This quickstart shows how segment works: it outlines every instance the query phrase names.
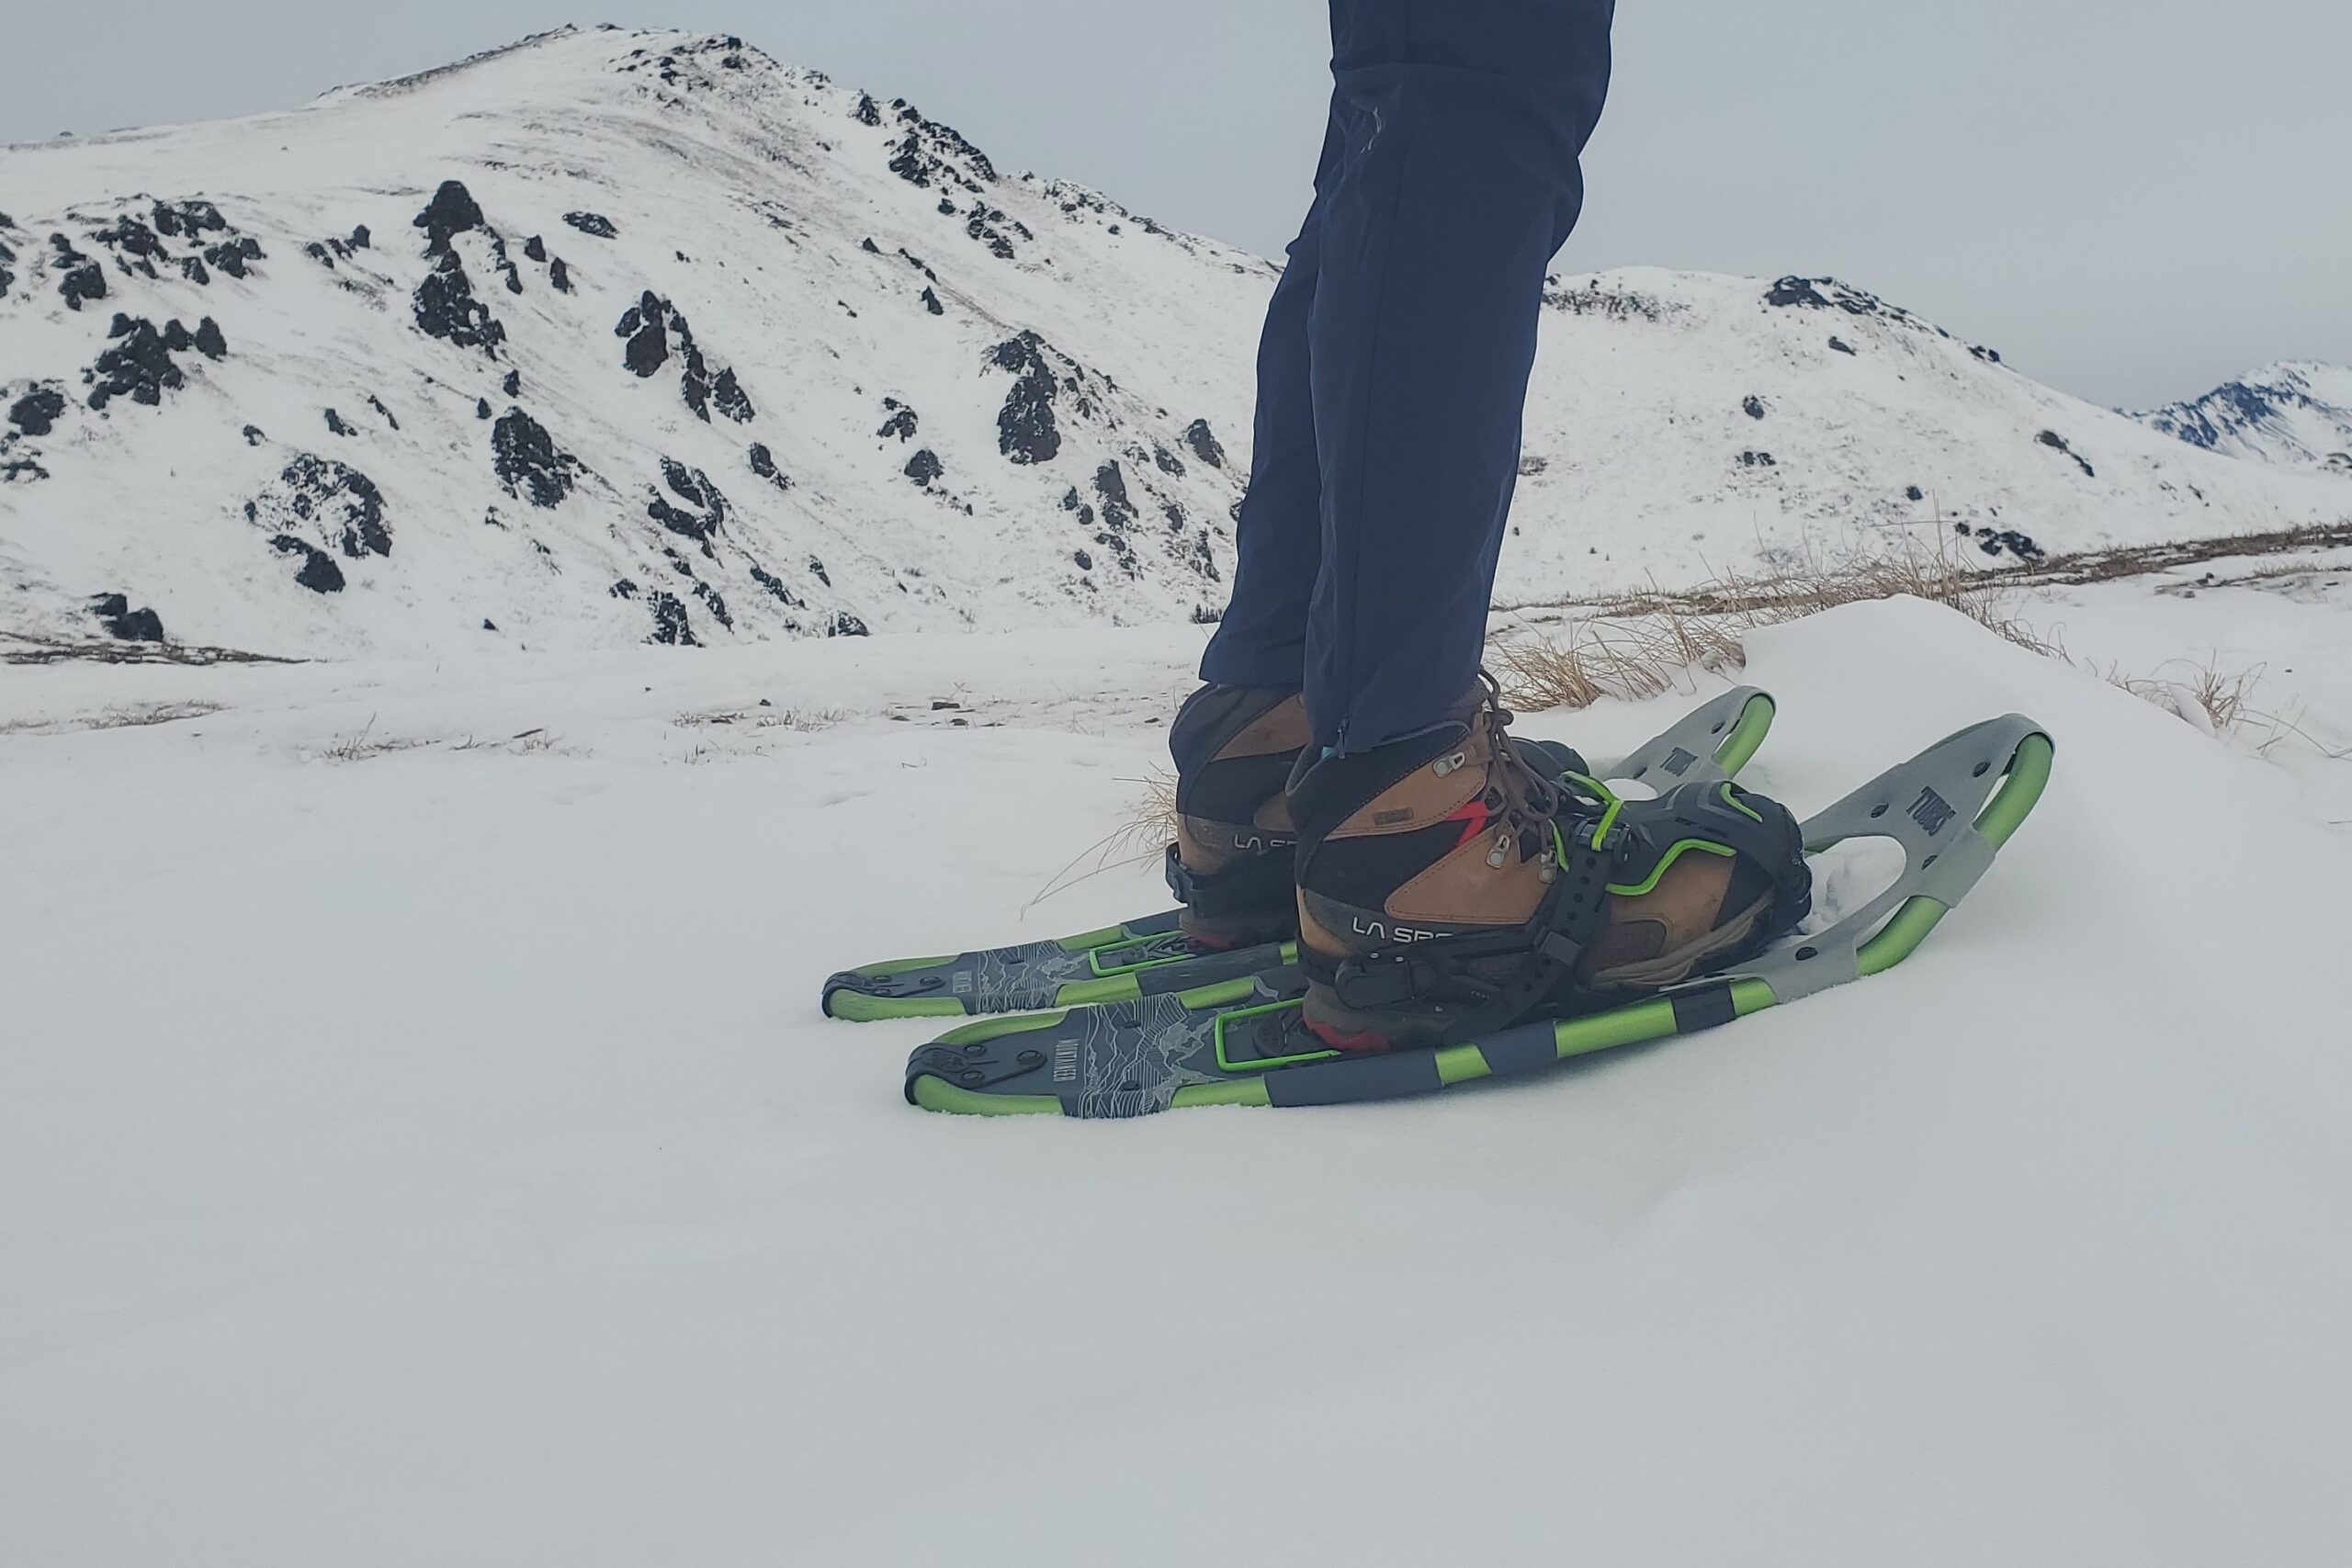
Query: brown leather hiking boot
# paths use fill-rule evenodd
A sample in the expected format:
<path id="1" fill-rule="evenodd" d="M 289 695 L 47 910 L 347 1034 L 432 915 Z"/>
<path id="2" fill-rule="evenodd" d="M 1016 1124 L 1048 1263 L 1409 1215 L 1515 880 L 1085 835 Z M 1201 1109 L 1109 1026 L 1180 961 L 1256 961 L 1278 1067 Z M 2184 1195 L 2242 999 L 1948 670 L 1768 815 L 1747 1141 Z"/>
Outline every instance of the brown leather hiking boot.
<path id="1" fill-rule="evenodd" d="M 1510 716 L 1491 700 L 1464 717 L 1363 754 L 1317 760 L 1294 777 L 1289 795 L 1298 831 L 1297 872 L 1301 963 L 1308 980 L 1303 1022 L 1329 1046 L 1355 1052 L 1456 1043 L 1534 1016 L 1592 1009 L 1628 990 L 1655 989 L 1744 956 L 1794 925 L 1809 906 L 1810 883 L 1794 819 L 1778 805 L 1728 784 L 1684 786 L 1651 802 L 1618 802 L 1602 789 L 1544 777 L 1504 731 Z"/>
<path id="2" fill-rule="evenodd" d="M 1200 946 L 1222 948 L 1287 940 L 1295 934 L 1296 904 L 1293 895 L 1293 852 L 1296 837 L 1283 787 L 1310 736 L 1301 694 L 1281 689 L 1207 685 L 1185 702 L 1170 730 L 1170 748 L 1178 770 L 1176 840 L 1168 848 L 1168 879 L 1185 907 L 1181 928 Z"/>

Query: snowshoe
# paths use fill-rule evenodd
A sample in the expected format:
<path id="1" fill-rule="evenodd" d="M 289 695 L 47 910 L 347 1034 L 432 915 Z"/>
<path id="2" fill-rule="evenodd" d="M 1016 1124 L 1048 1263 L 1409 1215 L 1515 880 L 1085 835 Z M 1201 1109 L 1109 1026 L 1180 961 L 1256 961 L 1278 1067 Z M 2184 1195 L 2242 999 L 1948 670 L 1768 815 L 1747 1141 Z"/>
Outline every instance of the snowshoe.
<path id="1" fill-rule="evenodd" d="M 1477 1079 L 1528 1072 L 1569 1056 L 1708 1029 L 1891 967 L 1909 956 L 1978 881 L 2040 799 L 2054 757 L 2051 738 L 2033 721 L 2016 714 L 1963 729 L 1858 789 L 1802 824 L 1805 853 L 1816 858 L 1849 840 L 1884 839 L 1900 849 L 1904 865 L 1891 882 L 1854 908 L 1818 913 L 1805 929 L 1650 995 L 1503 1028 L 1471 1039 L 1363 1055 L 1338 1051 L 1299 1021 L 1307 983 L 1295 968 L 1128 1001 L 967 1023 L 912 1054 L 904 1082 L 908 1100 L 929 1110 L 972 1113 L 1055 1113 L 1081 1117 L 1129 1117 L 1201 1105 L 1321 1105 L 1419 1094 Z"/>

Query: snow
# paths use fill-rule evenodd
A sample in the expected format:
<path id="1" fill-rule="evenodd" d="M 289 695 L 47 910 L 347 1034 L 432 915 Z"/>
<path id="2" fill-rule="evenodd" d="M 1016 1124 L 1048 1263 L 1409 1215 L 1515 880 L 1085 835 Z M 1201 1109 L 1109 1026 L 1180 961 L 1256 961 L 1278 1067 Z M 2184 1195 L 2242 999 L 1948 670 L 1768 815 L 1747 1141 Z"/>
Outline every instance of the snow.
<path id="1" fill-rule="evenodd" d="M 1023 908 L 1133 806 L 1202 633 L 1191 626 L 880 637 L 723 649 L 277 667 L 44 666 L 0 681 L 0 947 L 8 967 L 0 1130 L 0 1558 L 14 1562 L 1123 1562 L 2164 1563 L 2330 1562 L 2346 1538 L 2352 1150 L 2338 967 L 2350 836 L 2327 825 L 2316 755 L 2300 771 L 1917 602 L 1894 601 L 1753 635 L 1745 674 L 1781 697 L 1779 725 L 1748 779 L 1806 810 L 1962 722 L 2018 708 L 2058 737 L 2050 793 L 1973 896 L 1901 970 L 1714 1032 L 1428 1100 L 1300 1112 L 1198 1109 L 1123 1124 L 947 1119 L 903 1105 L 899 1068 L 930 1027 L 822 1020 L 817 985 L 837 964 L 1080 929 L 1161 904 L 1149 864 L 1118 867 Z M 2350 724 L 2341 613 L 2252 586 L 2180 594 L 2115 583 L 2045 603 L 2086 661 L 2208 640 L 2234 657 L 2278 609 L 2278 701 L 2328 735 Z M 1653 731 L 1687 695 L 1525 720 L 1600 754 Z M 218 705 L 149 725 L 161 704 Z"/>

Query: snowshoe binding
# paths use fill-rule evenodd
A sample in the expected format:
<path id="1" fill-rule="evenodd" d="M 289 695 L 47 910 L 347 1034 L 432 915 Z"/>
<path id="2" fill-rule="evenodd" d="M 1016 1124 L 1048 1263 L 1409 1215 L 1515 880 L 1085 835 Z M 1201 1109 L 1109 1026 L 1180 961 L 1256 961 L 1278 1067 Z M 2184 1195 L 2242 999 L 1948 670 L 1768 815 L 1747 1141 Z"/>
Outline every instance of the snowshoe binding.
<path id="1" fill-rule="evenodd" d="M 1534 1016 L 1590 1010 L 1614 995 L 1657 989 L 1753 953 L 1802 920 L 1810 906 L 1810 882 L 1796 821 L 1781 806 L 1725 782 L 1682 784 L 1652 800 L 1624 800 L 1579 768 L 1553 771 L 1506 732 L 1510 717 L 1489 681 L 1482 700 L 1432 730 L 1355 755 L 1320 758 L 1300 769 L 1288 795 L 1298 824 L 1299 964 L 1307 981 L 1302 1023 L 1322 1044 L 1351 1053 L 1454 1043 Z"/>

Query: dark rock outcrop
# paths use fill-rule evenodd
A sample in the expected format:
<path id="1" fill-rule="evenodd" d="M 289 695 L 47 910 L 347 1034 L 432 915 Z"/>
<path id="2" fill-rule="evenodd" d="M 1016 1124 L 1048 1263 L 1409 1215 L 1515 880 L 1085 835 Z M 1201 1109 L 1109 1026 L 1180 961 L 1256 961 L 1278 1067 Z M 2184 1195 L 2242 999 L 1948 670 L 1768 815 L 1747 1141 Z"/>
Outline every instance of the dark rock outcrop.
<path id="1" fill-rule="evenodd" d="M 700 646 L 692 629 L 690 617 L 683 604 L 673 594 L 665 591 L 654 591 L 649 597 L 647 603 L 652 616 L 653 627 L 646 640 L 656 644 L 690 647 Z"/>
<path id="2" fill-rule="evenodd" d="M 97 618 L 108 635 L 121 640 L 160 643 L 164 640 L 164 632 L 159 615 L 151 608 L 131 609 L 124 593 L 110 593 L 94 598 L 90 613 Z"/>
<path id="3" fill-rule="evenodd" d="M 96 261 L 76 250 L 62 233 L 52 233 L 50 237 L 53 254 L 51 262 L 51 269 L 60 275 L 59 292 L 69 309 L 78 312 L 85 301 L 105 299 L 107 289 L 104 271 Z"/>
<path id="4" fill-rule="evenodd" d="M 670 495 L 654 489 L 647 509 L 649 516 L 670 533 L 694 540 L 708 548 L 708 542 L 726 521 L 729 503 L 705 473 L 665 457 L 662 460 L 664 482 Z"/>
<path id="5" fill-rule="evenodd" d="M 474 294 L 471 282 L 455 249 L 443 250 L 433 271 L 419 283 L 413 297 L 413 320 L 421 332 L 462 348 L 479 348 L 494 359 L 498 344 L 505 341 L 505 328 Z"/>
<path id="6" fill-rule="evenodd" d="M 595 238 L 609 240 L 616 237 L 617 230 L 610 220 L 599 214 L 588 211 L 572 211 L 563 214 L 563 220 L 577 231 Z"/>
<path id="7" fill-rule="evenodd" d="M 50 433 L 68 404 L 65 397 L 53 386 L 37 383 L 11 405 L 8 412 L 8 421 L 27 436 L 42 436 Z"/>
<path id="8" fill-rule="evenodd" d="M 161 330 L 144 318 L 131 318 L 118 314 L 110 330 L 111 344 L 84 374 L 84 381 L 91 389 L 86 403 L 94 410 L 103 410 L 110 400 L 125 396 L 144 406 L 159 406 L 164 392 L 183 387 L 186 378 L 171 355 L 195 346 L 196 339 L 175 319 Z"/>
<path id="9" fill-rule="evenodd" d="M 1035 332 L 1025 332 L 999 344 L 991 352 L 990 361 L 995 367 L 1012 372 L 1015 379 L 998 414 L 1000 453 L 1015 464 L 1032 465 L 1050 461 L 1058 455 L 1061 444 L 1055 406 L 1057 381 L 1044 356 L 1042 341 Z"/>
<path id="10" fill-rule="evenodd" d="M 506 491 L 544 509 L 557 506 L 571 491 L 580 461 L 558 446 L 548 431 L 525 411 L 512 407 L 495 422 L 492 434 L 494 471 Z"/>
<path id="11" fill-rule="evenodd" d="M 975 195 L 998 177 L 991 163 L 978 149 L 947 125 L 928 119 L 900 98 L 891 105 L 903 133 L 890 146 L 889 170 L 910 183 L 924 188 L 959 189 Z"/>
<path id="12" fill-rule="evenodd" d="M 271 546 L 279 554 L 302 558 L 302 563 L 294 579 L 299 585 L 319 593 L 341 592 L 345 586 L 345 579 L 341 570 L 331 557 L 300 538 L 281 532 L 271 539 Z"/>
<path id="13" fill-rule="evenodd" d="M 790 608 L 798 609 L 806 608 L 806 603 L 792 592 L 781 579 L 756 561 L 752 561 L 748 567 L 749 573 L 756 582 L 775 600 Z"/>
<path id="14" fill-rule="evenodd" d="M 483 227 L 483 214 L 463 183 L 451 178 L 443 182 L 426 206 L 413 221 L 414 226 L 426 231 L 426 254 L 435 256 L 447 251 L 454 234 L 478 230 Z"/>
<path id="15" fill-rule="evenodd" d="M 1973 539 L 1984 554 L 1996 558 L 2006 554 L 2021 562 L 2042 560 L 2046 552 L 2031 537 L 2013 529 L 1996 529 L 1988 525 L 1972 526 L 1963 521 L 1954 525 L 1955 534 L 1961 537 Z"/>
<path id="16" fill-rule="evenodd" d="M 1124 530 L 1134 523 L 1136 513 L 1126 487 L 1124 473 L 1116 460 L 1108 460 L 1099 467 L 1093 479 L 1093 487 L 1101 500 L 1102 519 L 1109 527 Z"/>
<path id="17" fill-rule="evenodd" d="M 760 477 L 768 480 L 780 491 L 788 491 L 793 487 L 791 479 L 780 470 L 770 449 L 763 443 L 753 442 L 748 449 L 748 460 L 752 470 Z"/>
<path id="18" fill-rule="evenodd" d="M 2072 458 L 2087 477 L 2096 477 L 2096 471 L 2092 464 L 2073 450 L 2065 439 L 2053 430 L 2044 429 L 2038 434 L 2036 439 L 2039 444 L 2052 448 Z"/>
<path id="19" fill-rule="evenodd" d="M 235 278 L 243 278 L 249 275 L 249 263 L 266 259 L 258 242 L 248 235 L 208 246 L 202 253 L 202 259 L 224 275 Z"/>
<path id="20" fill-rule="evenodd" d="M 1183 432 L 1184 441 L 1196 458 L 1213 468 L 1223 469 L 1227 461 L 1225 450 L 1217 440 L 1204 418 L 1195 418 Z"/>
<path id="21" fill-rule="evenodd" d="M 624 366 L 639 378 L 650 378 L 665 365 L 673 351 L 682 359 L 681 395 L 689 410 L 707 423 L 712 408 L 736 423 L 748 423 L 757 412 L 730 368 L 713 369 L 693 334 L 688 320 L 669 302 L 649 290 L 622 315 L 614 334 L 625 340 Z"/>
<path id="22" fill-rule="evenodd" d="M 356 558 L 368 555 L 390 556 L 391 533 L 379 490 L 365 474 L 343 463 L 302 452 L 282 469 L 276 487 L 248 504 L 247 515 L 259 523 L 265 508 L 276 524 L 298 521 L 316 529 L 317 536 L 337 547 L 346 558 Z"/>

